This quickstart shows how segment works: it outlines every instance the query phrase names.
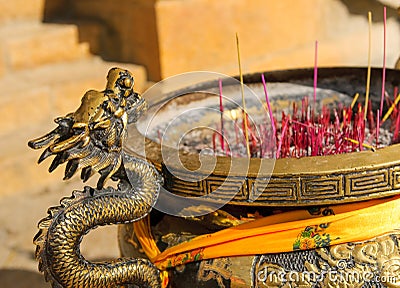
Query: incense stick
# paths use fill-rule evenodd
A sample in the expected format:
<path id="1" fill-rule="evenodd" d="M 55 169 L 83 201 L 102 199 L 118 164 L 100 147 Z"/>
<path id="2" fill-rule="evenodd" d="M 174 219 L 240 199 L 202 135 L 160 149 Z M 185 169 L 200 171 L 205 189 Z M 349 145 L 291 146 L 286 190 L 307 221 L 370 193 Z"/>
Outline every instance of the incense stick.
<path id="1" fill-rule="evenodd" d="M 354 97 L 350 107 L 351 107 L 352 110 L 357 101 L 359 96 L 359 93 L 356 93 Z"/>
<path id="2" fill-rule="evenodd" d="M 248 157 L 250 158 L 251 154 L 250 153 L 249 139 L 248 130 L 247 115 L 245 103 L 244 86 L 243 80 L 243 76 L 240 57 L 240 49 L 238 33 L 236 33 L 236 39 L 237 53 L 239 70 L 241 89 L 242 98 L 243 116 L 245 137 L 246 143 L 246 149 Z"/>
<path id="3" fill-rule="evenodd" d="M 382 117 L 383 106 L 385 91 L 385 87 L 386 69 L 386 7 L 384 7 L 383 14 L 383 25 L 384 32 L 383 55 L 383 59 L 382 78 L 382 89 L 381 94 L 380 113 L 380 117 Z"/>
<path id="4" fill-rule="evenodd" d="M 398 139 L 400 124 L 400 114 L 399 112 L 396 118 L 396 120 L 395 129 L 393 135 L 393 141 L 394 143 L 398 143 Z"/>
<path id="5" fill-rule="evenodd" d="M 223 80 L 219 79 L 219 98 L 220 110 L 221 116 L 220 120 L 221 130 L 221 135 L 220 139 L 221 143 L 221 148 L 225 153 L 224 129 L 223 113 L 224 111 L 222 100 L 222 81 Z"/>
<path id="6" fill-rule="evenodd" d="M 315 47 L 314 64 L 314 81 L 313 86 L 314 90 L 313 91 L 314 106 L 313 108 L 315 112 L 316 102 L 316 96 L 317 84 L 318 70 L 317 66 L 318 52 L 318 41 L 315 41 Z"/>
<path id="7" fill-rule="evenodd" d="M 365 148 L 369 149 L 373 151 L 375 151 L 375 148 L 374 147 L 370 145 L 365 143 L 361 143 L 358 141 L 353 139 L 347 138 L 345 136 L 344 140 L 348 141 L 355 144 L 359 145 Z"/>
<path id="8" fill-rule="evenodd" d="M 393 111 L 396 106 L 400 100 L 400 93 L 396 98 L 395 100 L 384 116 L 382 119 L 381 124 L 382 125 L 388 118 Z"/>
<path id="9" fill-rule="evenodd" d="M 285 136 L 289 120 L 290 119 L 286 119 L 286 120 L 283 126 L 281 134 L 281 137 L 279 141 L 276 154 L 276 158 L 280 158 L 280 156 L 283 140 Z"/>
<path id="10" fill-rule="evenodd" d="M 371 71 L 371 42 L 372 18 L 372 14 L 370 10 L 368 13 L 369 32 L 368 45 L 368 66 L 367 75 L 366 92 L 365 101 L 364 116 L 365 121 L 367 117 L 368 104 L 369 98 L 370 83 Z"/>
<path id="11" fill-rule="evenodd" d="M 381 114 L 379 108 L 377 111 L 376 130 L 376 147 L 377 149 L 379 144 L 379 140 L 380 124 L 380 116 Z"/>
<path id="12" fill-rule="evenodd" d="M 267 106 L 269 113 L 272 128 L 274 137 L 276 137 L 276 129 L 274 121 L 274 119 L 271 108 L 270 103 L 270 102 L 267 91 L 266 83 L 265 79 L 264 74 L 261 74 L 261 77 L 263 85 L 265 95 Z"/>

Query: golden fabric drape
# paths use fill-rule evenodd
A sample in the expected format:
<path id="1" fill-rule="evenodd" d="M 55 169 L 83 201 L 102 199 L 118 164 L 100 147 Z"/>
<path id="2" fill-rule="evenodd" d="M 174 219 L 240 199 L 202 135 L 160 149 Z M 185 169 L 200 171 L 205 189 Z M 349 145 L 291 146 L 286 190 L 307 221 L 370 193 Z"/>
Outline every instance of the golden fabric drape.
<path id="1" fill-rule="evenodd" d="M 139 221 L 134 224 L 134 229 L 139 241 L 148 257 L 160 270 L 164 271 L 169 268 L 195 261 L 207 259 L 273 253 L 277 253 L 318 248 L 351 242 L 364 241 L 400 228 L 400 195 L 390 198 L 373 200 L 355 203 L 319 208 L 330 213 L 314 213 L 310 210 L 297 210 L 264 217 L 210 234 L 201 235 L 187 242 L 181 243 L 162 252 L 158 249 L 152 235 L 148 218 Z M 168 276 L 164 273 L 164 277 Z"/>

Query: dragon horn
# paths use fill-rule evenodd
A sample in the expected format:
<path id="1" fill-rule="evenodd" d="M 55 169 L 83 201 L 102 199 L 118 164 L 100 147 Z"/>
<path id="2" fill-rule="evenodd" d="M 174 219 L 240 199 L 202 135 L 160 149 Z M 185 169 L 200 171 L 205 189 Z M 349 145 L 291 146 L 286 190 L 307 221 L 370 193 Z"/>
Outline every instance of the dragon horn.
<path id="1" fill-rule="evenodd" d="M 47 134 L 41 137 L 35 139 L 28 142 L 28 146 L 33 149 L 40 149 L 48 146 L 55 142 L 60 136 L 58 132 L 59 129 L 57 128 Z"/>

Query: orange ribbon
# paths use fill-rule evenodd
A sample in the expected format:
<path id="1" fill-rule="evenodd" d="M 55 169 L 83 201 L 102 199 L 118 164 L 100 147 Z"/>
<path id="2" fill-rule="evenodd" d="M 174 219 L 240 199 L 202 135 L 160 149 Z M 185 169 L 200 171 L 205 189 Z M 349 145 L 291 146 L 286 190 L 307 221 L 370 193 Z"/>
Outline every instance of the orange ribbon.
<path id="1" fill-rule="evenodd" d="M 149 219 L 144 219 L 133 224 L 135 232 L 142 247 L 149 258 L 160 270 L 164 271 L 169 268 L 199 260 L 223 257 L 230 257 L 261 254 L 286 252 L 324 247 L 351 242 L 364 241 L 400 228 L 400 195 L 390 198 L 367 201 L 356 203 L 336 205 L 319 209 L 330 215 L 324 216 L 318 213 L 312 213 L 308 210 L 296 210 L 265 217 L 232 227 L 210 234 L 201 235 L 187 242 L 184 242 L 160 252 L 151 233 Z"/>

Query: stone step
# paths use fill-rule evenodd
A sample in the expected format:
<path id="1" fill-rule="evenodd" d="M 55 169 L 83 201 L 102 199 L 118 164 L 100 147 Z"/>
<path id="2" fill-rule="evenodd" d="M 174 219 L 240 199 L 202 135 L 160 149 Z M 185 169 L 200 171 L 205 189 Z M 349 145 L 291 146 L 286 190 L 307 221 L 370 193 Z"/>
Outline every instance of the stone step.
<path id="1" fill-rule="evenodd" d="M 61 181 L 62 177 L 62 171 L 55 171 L 52 176 L 47 172 L 48 162 L 39 166 L 35 163 L 41 152 L 31 150 L 27 145 L 28 141 L 44 134 L 55 127 L 54 118 L 75 110 L 79 106 L 82 95 L 89 89 L 103 90 L 106 83 L 106 76 L 109 69 L 116 66 L 130 70 L 135 76 L 135 86 L 137 91 L 144 89 L 146 81 L 146 73 L 144 68 L 136 65 L 119 63 L 105 62 L 96 57 L 86 59 L 82 59 L 78 61 L 53 64 L 29 70 L 25 70 L 8 74 L 0 79 L 0 89 L 2 93 L 0 100 L 0 112 L 2 116 L 0 124 L 0 178 L 3 188 L 0 193 L 17 193 L 29 189 L 43 189 Z"/>
<path id="2" fill-rule="evenodd" d="M 112 45 L 108 45 L 109 41 L 115 41 L 115 39 L 116 35 L 109 35 L 112 33 L 108 33 L 102 22 L 83 19 L 79 20 L 74 19 L 72 23 L 76 26 L 79 31 L 79 41 L 84 42 L 89 44 L 90 50 L 91 53 L 97 55 L 102 55 L 103 58 L 108 59 L 104 58 L 111 55 L 116 51 L 109 51 L 112 50 Z"/>
<path id="3" fill-rule="evenodd" d="M 0 136 L 6 135 L 11 132 L 44 122 L 51 122 L 54 117 L 65 114 L 74 110 L 79 106 L 80 99 L 87 90 L 92 89 L 103 90 L 106 82 L 106 76 L 109 69 L 115 66 L 120 66 L 129 70 L 134 74 L 135 80 L 135 90 L 140 91 L 144 88 L 146 80 L 145 70 L 142 66 L 127 64 L 109 62 L 105 62 L 95 56 L 87 59 L 83 59 L 71 62 L 66 62 L 43 66 L 35 69 L 21 71 L 5 75 L 0 81 L 0 88 L 2 92 L 2 97 L 0 97 L 0 110 L 3 116 L 0 122 Z"/>
<path id="4" fill-rule="evenodd" d="M 74 60 L 87 57 L 89 56 L 89 47 L 87 43 L 79 43 L 77 27 L 74 25 L 52 24 L 44 24 L 37 21 L 21 21 L 16 23 L 8 23 L 0 27 L 0 38 L 4 40 L 0 44 L 3 58 L 4 72 L 28 69 L 51 63 Z"/>
<path id="5" fill-rule="evenodd" d="M 0 189 L 0 197 L 11 194 L 26 193 L 44 193 L 49 190 L 55 190 L 60 189 L 65 185 L 69 185 L 76 182 L 76 189 L 82 189 L 83 185 L 78 176 L 74 176 L 70 181 L 63 181 L 65 165 L 60 167 L 51 173 L 47 171 L 52 159 L 46 159 L 42 164 L 38 165 L 37 161 L 42 151 L 35 151 L 28 147 L 28 141 L 44 134 L 55 127 L 55 124 L 50 121 L 47 123 L 40 123 L 37 126 L 33 126 L 28 129 L 21 130 L 0 138 L 0 168 L 2 172 L 0 175 L 0 180 L 2 184 L 2 189 Z M 89 184 L 92 186 L 97 184 L 92 179 Z"/>
<path id="6" fill-rule="evenodd" d="M 45 2 L 50 2 L 43 0 L 28 0 L 30 1 L 22 0 L 0 0 L 0 25 L 7 22 L 32 20 L 41 21 L 42 19 L 45 7 Z"/>

